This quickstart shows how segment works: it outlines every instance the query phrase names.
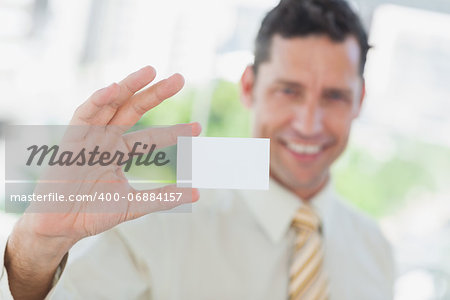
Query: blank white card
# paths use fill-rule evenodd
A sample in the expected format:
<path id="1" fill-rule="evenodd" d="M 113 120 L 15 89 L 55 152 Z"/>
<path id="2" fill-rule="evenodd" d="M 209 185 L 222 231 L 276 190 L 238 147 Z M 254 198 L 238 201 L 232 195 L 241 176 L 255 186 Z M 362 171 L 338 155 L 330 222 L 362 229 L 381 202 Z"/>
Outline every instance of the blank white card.
<path id="1" fill-rule="evenodd" d="M 177 186 L 182 187 L 205 188 L 228 189 L 268 190 L 269 184 L 270 139 L 254 138 L 228 138 L 206 137 L 178 137 L 177 148 Z"/>

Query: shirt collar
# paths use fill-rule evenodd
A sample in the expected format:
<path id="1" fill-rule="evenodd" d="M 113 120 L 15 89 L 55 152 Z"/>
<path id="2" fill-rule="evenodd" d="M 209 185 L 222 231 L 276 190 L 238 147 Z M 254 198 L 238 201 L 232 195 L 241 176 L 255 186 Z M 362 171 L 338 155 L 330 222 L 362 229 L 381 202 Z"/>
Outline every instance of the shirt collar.
<path id="1" fill-rule="evenodd" d="M 279 242 L 289 229 L 293 217 L 297 210 L 304 204 L 299 197 L 281 185 L 274 179 L 270 177 L 269 190 L 259 191 L 241 190 L 240 192 L 244 200 L 260 225 L 274 243 Z M 331 202 L 333 198 L 334 192 L 331 179 L 329 180 L 325 187 L 315 196 L 310 200 L 312 208 L 318 215 L 324 226 L 329 218 Z"/>

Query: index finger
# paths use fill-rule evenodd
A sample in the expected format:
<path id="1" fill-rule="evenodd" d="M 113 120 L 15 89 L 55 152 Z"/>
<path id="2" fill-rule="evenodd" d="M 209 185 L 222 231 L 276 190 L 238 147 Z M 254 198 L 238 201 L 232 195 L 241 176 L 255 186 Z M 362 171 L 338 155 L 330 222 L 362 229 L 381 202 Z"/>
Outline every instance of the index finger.
<path id="1" fill-rule="evenodd" d="M 108 125 L 125 125 L 129 130 L 143 115 L 145 113 L 158 105 L 163 101 L 171 97 L 180 91 L 184 84 L 184 79 L 182 75 L 176 73 L 169 77 L 156 83 L 133 96 L 130 100 L 119 108 L 114 116 Z"/>
<path id="2" fill-rule="evenodd" d="M 82 124 L 97 125 L 105 125 L 112 119 L 116 112 L 131 96 L 151 82 L 152 82 L 156 75 L 156 72 L 154 68 L 150 66 L 146 66 L 128 76 L 118 83 L 114 83 L 107 87 L 96 92 L 76 110 L 71 123 L 78 125 Z"/>

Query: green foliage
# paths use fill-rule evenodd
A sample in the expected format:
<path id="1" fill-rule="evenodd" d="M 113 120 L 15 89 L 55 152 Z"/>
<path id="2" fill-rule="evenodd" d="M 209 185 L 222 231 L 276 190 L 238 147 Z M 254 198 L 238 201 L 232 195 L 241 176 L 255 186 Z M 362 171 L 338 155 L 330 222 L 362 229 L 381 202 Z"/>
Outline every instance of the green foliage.
<path id="1" fill-rule="evenodd" d="M 206 135 L 208 136 L 225 137 L 250 137 L 250 113 L 244 108 L 239 99 L 239 88 L 237 84 L 221 80 L 216 82 L 212 98 L 211 107 Z"/>
<path id="2" fill-rule="evenodd" d="M 334 180 L 338 193 L 353 204 L 374 217 L 380 217 L 400 209 L 410 195 L 422 190 L 433 191 L 439 189 L 438 178 L 442 176 L 449 178 L 450 162 L 450 149 L 428 144 L 415 140 L 400 138 L 396 142 L 396 151 L 387 161 L 381 161 L 372 155 L 365 149 L 350 146 L 344 156 L 333 170 Z"/>

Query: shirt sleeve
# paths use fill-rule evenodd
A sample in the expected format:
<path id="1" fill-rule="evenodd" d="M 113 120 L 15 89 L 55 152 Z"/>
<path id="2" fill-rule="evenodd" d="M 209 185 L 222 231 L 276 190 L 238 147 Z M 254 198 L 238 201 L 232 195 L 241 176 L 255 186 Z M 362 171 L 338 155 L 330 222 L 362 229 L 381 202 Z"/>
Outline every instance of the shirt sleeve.
<path id="1" fill-rule="evenodd" d="M 114 299 L 152 299 L 149 283 L 150 279 L 146 268 L 142 268 L 134 256 L 131 250 L 121 235 L 113 229 L 98 236 L 83 241 L 70 250 L 70 255 L 66 254 L 57 269 L 53 279 L 52 288 L 44 300 L 63 299 L 82 299 L 91 298 Z M 4 256 L 7 242 L 7 238 L 0 238 L 0 262 L 2 267 L 0 271 L 0 299 L 14 300 L 9 287 L 8 275 L 4 263 Z"/>
<path id="2" fill-rule="evenodd" d="M 150 279 L 146 268 L 137 260 L 129 246 L 123 237 L 114 229 L 93 237 L 89 238 L 78 243 L 71 251 L 68 263 L 59 281 L 52 292 L 50 299 L 152 299 L 152 295 L 150 289 Z"/>

